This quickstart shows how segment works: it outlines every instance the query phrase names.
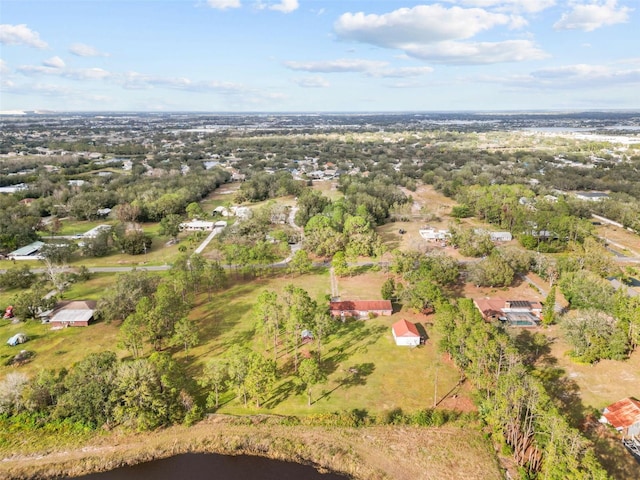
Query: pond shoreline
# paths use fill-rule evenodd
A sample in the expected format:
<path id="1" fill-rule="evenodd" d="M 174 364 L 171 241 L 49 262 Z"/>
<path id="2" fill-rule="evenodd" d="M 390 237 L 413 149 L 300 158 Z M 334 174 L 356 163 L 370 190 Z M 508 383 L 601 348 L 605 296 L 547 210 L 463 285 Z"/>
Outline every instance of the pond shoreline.
<path id="1" fill-rule="evenodd" d="M 212 453 L 224 455 L 249 455 L 308 465 L 322 472 L 329 472 L 355 479 L 379 480 L 393 478 L 406 474 L 414 478 L 440 478 L 497 479 L 501 478 L 497 460 L 489 443 L 476 428 L 444 427 L 404 427 L 383 426 L 352 428 L 305 426 L 289 426 L 248 417 L 234 419 L 214 415 L 191 427 L 177 426 L 156 432 L 141 434 L 112 433 L 92 439 L 87 445 L 77 448 L 68 447 L 39 453 L 4 455 L 0 463 L 0 477 L 10 480 L 22 480 L 73 477 L 105 471 L 186 453 Z M 401 460 L 411 453 L 415 453 L 415 460 Z"/>

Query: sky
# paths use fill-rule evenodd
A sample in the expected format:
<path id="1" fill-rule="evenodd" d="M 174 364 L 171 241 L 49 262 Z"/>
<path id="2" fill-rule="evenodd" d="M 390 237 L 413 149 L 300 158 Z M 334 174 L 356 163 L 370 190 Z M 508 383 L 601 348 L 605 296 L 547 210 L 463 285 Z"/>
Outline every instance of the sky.
<path id="1" fill-rule="evenodd" d="M 291 112 L 482 111 L 640 109 L 640 0 L 246 0 L 0 0 L 0 110 L 103 111 Z"/>

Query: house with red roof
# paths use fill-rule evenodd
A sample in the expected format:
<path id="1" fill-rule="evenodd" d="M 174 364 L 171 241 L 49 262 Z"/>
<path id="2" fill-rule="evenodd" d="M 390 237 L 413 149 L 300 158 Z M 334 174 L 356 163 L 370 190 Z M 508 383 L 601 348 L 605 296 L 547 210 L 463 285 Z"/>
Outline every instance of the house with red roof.
<path id="1" fill-rule="evenodd" d="M 423 343 L 423 339 L 417 329 L 415 324 L 404 319 L 402 319 L 392 325 L 392 333 L 397 346 L 417 346 Z"/>
<path id="2" fill-rule="evenodd" d="M 499 298 L 481 298 L 473 300 L 476 307 L 480 312 L 485 320 L 499 320 L 507 322 L 510 326 L 530 327 L 534 327 L 538 325 L 541 315 L 542 309 L 542 305 L 539 301 L 519 300 L 506 300 Z"/>
<path id="3" fill-rule="evenodd" d="M 611 425 L 622 434 L 622 442 L 639 461 L 640 459 L 640 401 L 632 397 L 628 397 L 606 407 L 603 411 L 603 414 L 599 421 L 603 423 Z"/>
<path id="4" fill-rule="evenodd" d="M 332 316 L 342 318 L 349 317 L 353 317 L 361 319 L 368 318 L 371 314 L 377 316 L 390 316 L 393 312 L 392 305 L 390 300 L 355 300 L 351 301 L 330 301 L 330 312 Z"/>

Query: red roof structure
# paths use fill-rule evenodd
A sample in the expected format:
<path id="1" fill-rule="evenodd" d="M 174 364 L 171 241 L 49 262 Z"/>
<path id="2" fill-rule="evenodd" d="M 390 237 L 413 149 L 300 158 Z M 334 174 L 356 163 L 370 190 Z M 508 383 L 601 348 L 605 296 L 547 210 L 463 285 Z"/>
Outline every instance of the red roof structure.
<path id="1" fill-rule="evenodd" d="M 387 300 L 355 300 L 353 301 L 336 301 L 330 302 L 330 310 L 332 315 L 337 316 L 347 315 L 348 316 L 360 316 L 372 313 L 379 315 L 391 315 L 393 311 L 391 301 Z"/>
<path id="2" fill-rule="evenodd" d="M 395 337 L 421 337 L 417 329 L 415 324 L 408 321 L 404 319 L 402 319 L 392 325 L 392 327 Z"/>
<path id="3" fill-rule="evenodd" d="M 628 397 L 612 404 L 605 408 L 603 414 L 604 418 L 615 428 L 619 430 L 627 429 L 636 423 L 640 422 L 640 401 L 632 397 Z"/>

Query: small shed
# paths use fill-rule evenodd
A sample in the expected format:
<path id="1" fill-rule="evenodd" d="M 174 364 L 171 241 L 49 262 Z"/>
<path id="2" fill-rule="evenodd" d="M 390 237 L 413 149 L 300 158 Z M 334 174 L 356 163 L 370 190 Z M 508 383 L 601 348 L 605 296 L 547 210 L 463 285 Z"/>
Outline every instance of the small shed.
<path id="1" fill-rule="evenodd" d="M 415 324 L 404 319 L 402 319 L 392 325 L 392 333 L 397 346 L 419 346 L 422 342 L 422 338 Z"/>

